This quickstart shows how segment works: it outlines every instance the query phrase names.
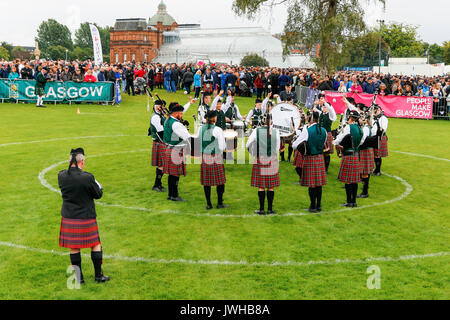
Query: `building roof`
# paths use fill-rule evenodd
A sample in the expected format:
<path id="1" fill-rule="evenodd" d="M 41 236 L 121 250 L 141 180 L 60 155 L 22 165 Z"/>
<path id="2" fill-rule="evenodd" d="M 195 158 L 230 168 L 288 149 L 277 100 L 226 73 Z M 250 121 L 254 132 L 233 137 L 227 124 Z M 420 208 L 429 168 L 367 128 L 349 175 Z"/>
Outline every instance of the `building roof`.
<path id="1" fill-rule="evenodd" d="M 281 41 L 272 36 L 271 33 L 260 27 L 211 28 L 180 28 L 176 30 L 179 34 L 179 41 L 170 43 L 164 43 L 160 48 L 157 56 L 154 61 L 163 63 L 172 62 L 176 62 L 177 57 L 179 63 L 188 62 L 194 62 L 199 58 L 211 60 L 210 62 L 239 64 L 242 58 L 246 55 L 251 53 L 255 53 L 266 58 L 269 62 L 271 66 L 277 67 L 298 66 L 309 67 L 314 66 L 308 57 L 301 55 L 292 55 L 283 60 L 283 50 Z"/>
<path id="2" fill-rule="evenodd" d="M 174 22 L 175 23 L 176 23 L 175 19 L 167 13 L 167 8 L 164 2 L 162 0 L 161 2 L 158 6 L 158 10 L 156 14 L 148 20 L 148 25 L 154 26 L 158 24 L 158 22 L 161 22 L 163 26 L 172 26 Z"/>
<path id="3" fill-rule="evenodd" d="M 121 31 L 127 31 L 142 30 L 146 30 L 148 27 L 146 20 L 147 19 L 141 18 L 130 18 L 126 19 L 117 19 L 115 23 L 114 30 Z"/>

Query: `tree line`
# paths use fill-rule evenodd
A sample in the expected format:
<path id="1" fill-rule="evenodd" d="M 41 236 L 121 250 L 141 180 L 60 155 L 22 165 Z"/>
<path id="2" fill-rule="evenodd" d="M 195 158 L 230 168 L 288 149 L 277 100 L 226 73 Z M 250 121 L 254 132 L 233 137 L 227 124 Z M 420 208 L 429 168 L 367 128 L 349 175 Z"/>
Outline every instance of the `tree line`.
<path id="1" fill-rule="evenodd" d="M 68 58 L 69 60 L 73 60 L 77 59 L 84 60 L 93 58 L 93 46 L 89 24 L 89 22 L 81 23 L 79 28 L 75 32 L 73 37 L 68 27 L 53 19 L 50 19 L 43 22 L 39 25 L 35 39 L 39 46 L 41 53 L 41 58 L 51 59 L 55 60 Z M 22 58 L 26 50 L 21 47 L 13 47 L 13 45 L 2 41 L 0 48 L 0 58 L 8 60 L 13 59 Z M 105 61 L 109 61 L 110 43 L 110 33 L 111 27 L 108 26 L 104 27 L 99 26 L 95 23 L 93 23 L 98 29 L 100 34 Z M 34 58 L 34 54 L 30 54 L 30 58 Z"/>
<path id="2" fill-rule="evenodd" d="M 289 54 L 293 49 L 306 48 L 313 48 L 319 43 L 320 47 L 318 57 L 313 59 L 323 75 L 345 66 L 371 66 L 378 65 L 379 29 L 371 29 L 365 24 L 363 4 L 369 0 L 281 0 L 277 1 L 261 0 L 234 0 L 233 7 L 236 14 L 252 19 L 257 18 L 260 12 L 266 12 L 267 8 L 274 5 L 287 4 L 287 21 L 281 39 L 284 46 L 284 55 Z M 382 57 L 386 64 L 389 57 L 417 57 L 430 56 L 430 63 L 436 63 L 443 62 L 450 65 L 450 41 L 444 42 L 442 46 L 437 44 L 429 44 L 420 40 L 417 31 L 418 26 L 392 22 L 381 27 L 382 41 L 381 47 Z M 384 5 L 387 0 L 373 0 Z"/>

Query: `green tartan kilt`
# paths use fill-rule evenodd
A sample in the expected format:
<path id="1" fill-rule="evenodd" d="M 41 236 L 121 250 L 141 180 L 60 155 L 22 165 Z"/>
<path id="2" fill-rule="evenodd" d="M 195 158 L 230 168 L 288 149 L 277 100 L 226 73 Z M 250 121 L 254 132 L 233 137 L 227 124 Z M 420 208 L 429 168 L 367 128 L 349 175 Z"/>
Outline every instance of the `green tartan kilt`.
<path id="1" fill-rule="evenodd" d="M 36 87 L 35 90 L 36 97 L 37 96 L 44 96 L 46 95 L 45 90 L 45 89 L 40 87 Z"/>

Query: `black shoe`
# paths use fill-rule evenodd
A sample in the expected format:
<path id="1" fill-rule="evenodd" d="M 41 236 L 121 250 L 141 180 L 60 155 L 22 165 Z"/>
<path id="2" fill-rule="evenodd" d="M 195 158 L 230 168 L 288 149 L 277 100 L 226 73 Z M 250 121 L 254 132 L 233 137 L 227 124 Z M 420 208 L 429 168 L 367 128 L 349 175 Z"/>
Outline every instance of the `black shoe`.
<path id="1" fill-rule="evenodd" d="M 265 215 L 265 211 L 263 210 L 255 210 L 254 213 L 260 215 Z"/>
<path id="2" fill-rule="evenodd" d="M 272 210 L 268 210 L 267 214 L 270 215 L 276 214 L 276 211 Z"/>
<path id="3" fill-rule="evenodd" d="M 39 105 L 35 107 L 43 108 L 46 108 L 46 106 L 44 105 Z"/>
<path id="4" fill-rule="evenodd" d="M 163 190 L 156 186 L 155 185 L 152 189 L 152 191 L 163 192 L 166 190 Z"/>
<path id="5" fill-rule="evenodd" d="M 351 203 L 343 203 L 345 204 L 340 204 L 341 206 L 348 207 L 353 207 L 353 204 Z"/>
<path id="6" fill-rule="evenodd" d="M 357 198 L 367 198 L 370 196 L 368 194 L 364 194 L 360 193 L 362 194 L 358 195 L 357 194 Z"/>
<path id="7" fill-rule="evenodd" d="M 160 192 L 167 192 L 166 187 L 165 189 L 162 185 L 158 187 L 159 189 L 160 190 L 162 191 Z"/>
<path id="8" fill-rule="evenodd" d="M 217 207 L 217 209 L 228 208 L 229 206 L 230 205 L 222 204 L 218 204 Z"/>
<path id="9" fill-rule="evenodd" d="M 381 173 L 379 172 L 375 172 L 371 175 L 376 176 L 381 176 Z"/>
<path id="10" fill-rule="evenodd" d="M 167 200 L 173 200 L 173 197 L 169 196 L 168 195 Z"/>
<path id="11" fill-rule="evenodd" d="M 186 202 L 186 200 L 185 200 L 180 197 L 172 197 L 172 199 L 170 200 L 177 202 Z"/>
<path id="12" fill-rule="evenodd" d="M 316 210 L 317 212 L 321 212 L 322 210 L 321 206 L 319 207 L 317 207 Z"/>
<path id="13" fill-rule="evenodd" d="M 353 203 L 352 206 L 354 208 L 358 207 L 357 206 L 357 203 Z"/>
<path id="14" fill-rule="evenodd" d="M 211 205 L 207 205 L 206 208 L 206 210 L 210 210 L 214 207 Z"/>
<path id="15" fill-rule="evenodd" d="M 110 277 L 108 276 L 106 276 L 102 274 L 100 277 L 95 277 L 95 281 L 98 283 L 102 283 L 106 282 L 110 280 Z"/>

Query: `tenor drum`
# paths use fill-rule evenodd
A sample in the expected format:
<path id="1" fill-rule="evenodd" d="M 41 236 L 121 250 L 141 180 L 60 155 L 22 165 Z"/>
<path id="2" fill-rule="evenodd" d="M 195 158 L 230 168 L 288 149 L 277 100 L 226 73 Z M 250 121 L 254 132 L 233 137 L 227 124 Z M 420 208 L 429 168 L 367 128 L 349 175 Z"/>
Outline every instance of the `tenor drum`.
<path id="1" fill-rule="evenodd" d="M 232 130 L 225 130 L 224 132 L 224 136 L 226 144 L 226 152 L 233 152 L 237 150 L 238 144 L 238 134 L 236 131 Z"/>
<path id="2" fill-rule="evenodd" d="M 238 137 L 240 138 L 244 137 L 244 129 L 245 125 L 243 121 L 237 120 L 233 120 L 231 124 L 232 129 L 236 131 L 238 133 Z"/>
<path id="3" fill-rule="evenodd" d="M 281 138 L 285 138 L 285 140 L 289 140 L 294 134 L 296 129 L 298 129 L 301 123 L 301 115 L 299 110 L 296 106 L 286 103 L 276 105 L 271 112 L 273 123 L 273 127 L 279 131 Z"/>

